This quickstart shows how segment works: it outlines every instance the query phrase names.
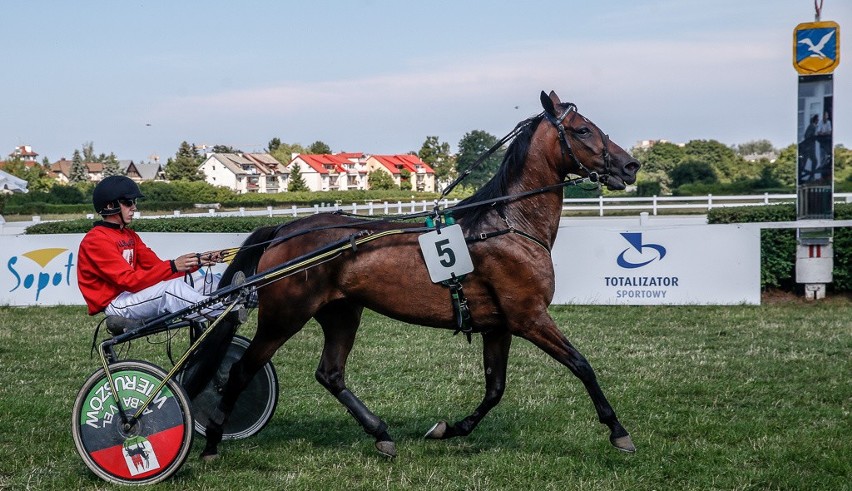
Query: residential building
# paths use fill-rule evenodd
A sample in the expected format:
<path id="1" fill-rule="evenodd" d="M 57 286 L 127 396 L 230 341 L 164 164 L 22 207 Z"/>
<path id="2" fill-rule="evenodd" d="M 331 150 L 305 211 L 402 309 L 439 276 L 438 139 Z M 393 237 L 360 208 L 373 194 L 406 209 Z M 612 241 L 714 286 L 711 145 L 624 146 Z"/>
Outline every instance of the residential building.
<path id="1" fill-rule="evenodd" d="M 303 180 L 311 191 L 327 191 L 367 189 L 367 179 L 366 160 L 363 153 L 341 153 L 337 154 L 297 154 L 287 166 L 291 175 L 293 166 L 298 166 Z M 289 190 L 289 176 L 286 184 Z"/>
<path id="2" fill-rule="evenodd" d="M 71 169 L 73 162 L 64 158 L 50 165 L 50 171 L 57 181 L 61 184 L 68 184 L 70 181 Z M 104 164 L 99 162 L 88 162 L 84 164 L 88 171 L 89 177 L 89 181 L 94 182 L 99 182 L 103 177 L 103 170 Z"/>
<path id="3" fill-rule="evenodd" d="M 435 192 L 435 179 L 434 170 L 417 156 L 409 154 L 402 155 L 371 155 L 366 160 L 368 174 L 376 171 L 389 173 L 393 178 L 396 185 L 418 191 Z"/>
<path id="4" fill-rule="evenodd" d="M 286 167 L 269 154 L 253 153 L 244 154 L 230 153 L 211 153 L 199 167 L 207 182 L 213 185 L 226 187 L 238 193 L 276 193 L 284 190 L 287 174 Z"/>
<path id="5" fill-rule="evenodd" d="M 9 155 L 12 159 L 16 157 L 26 162 L 29 161 L 35 162 L 39 154 L 33 151 L 31 146 L 27 145 L 23 145 L 15 148 L 15 150 Z"/>
<path id="6" fill-rule="evenodd" d="M 165 181 L 165 172 L 163 166 L 157 162 L 135 162 L 132 160 L 119 160 L 118 165 L 123 174 L 137 182 L 148 181 Z"/>

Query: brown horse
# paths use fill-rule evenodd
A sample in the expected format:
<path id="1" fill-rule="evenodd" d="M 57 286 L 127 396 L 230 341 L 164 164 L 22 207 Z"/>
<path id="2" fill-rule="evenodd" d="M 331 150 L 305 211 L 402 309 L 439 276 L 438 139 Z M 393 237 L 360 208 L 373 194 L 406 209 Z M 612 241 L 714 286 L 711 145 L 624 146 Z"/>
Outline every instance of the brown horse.
<path id="1" fill-rule="evenodd" d="M 484 399 L 472 414 L 453 424 L 438 422 L 425 437 L 439 439 L 468 435 L 503 396 L 508 357 L 513 335 L 530 341 L 566 367 L 581 380 L 590 395 L 600 422 L 609 427 L 611 443 L 620 450 L 634 452 L 633 442 L 601 390 L 592 367 L 560 331 L 547 311 L 554 292 L 554 272 L 550 252 L 557 235 L 562 203 L 562 187 L 556 187 L 570 175 L 589 176 L 615 190 L 635 181 L 639 163 L 569 104 L 560 102 L 555 93 L 540 93 L 544 112 L 518 125 L 519 133 L 509 147 L 498 173 L 474 195 L 457 205 L 453 214 L 466 236 L 474 271 L 465 277 L 462 288 L 469 305 L 470 328 L 482 336 L 486 389 Z M 375 437 L 377 451 L 392 458 L 397 453 L 385 422 L 371 412 L 345 385 L 345 367 L 365 307 L 407 323 L 457 330 L 456 310 L 450 300 L 447 287 L 431 282 L 418 241 L 418 233 L 399 233 L 362 244 L 313 263 L 258 289 L 258 331 L 242 359 L 233 366 L 220 406 L 206 430 L 207 442 L 202 458 L 216 457 L 222 426 L 247 380 L 273 356 L 277 349 L 314 317 L 324 332 L 324 347 L 315 378 L 347 408 L 367 433 Z M 319 214 L 278 227 L 265 227 L 253 232 L 222 277 L 225 285 L 238 269 L 248 274 L 265 271 L 333 243 L 344 243 L 347 238 L 419 226 L 408 223 L 363 220 L 336 214 Z M 265 243 L 278 236 L 267 249 L 247 246 Z"/>

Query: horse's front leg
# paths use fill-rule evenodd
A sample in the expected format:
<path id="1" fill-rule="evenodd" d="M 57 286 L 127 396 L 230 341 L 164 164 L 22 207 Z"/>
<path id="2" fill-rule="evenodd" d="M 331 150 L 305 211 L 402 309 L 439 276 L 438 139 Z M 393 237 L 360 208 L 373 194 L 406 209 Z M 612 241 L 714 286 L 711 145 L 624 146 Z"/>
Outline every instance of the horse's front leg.
<path id="1" fill-rule="evenodd" d="M 437 423 L 426 433 L 425 437 L 431 439 L 443 439 L 458 436 L 464 436 L 469 435 L 492 408 L 496 406 L 502 398 L 505 388 L 507 365 L 512 336 L 506 329 L 499 332 L 489 332 L 483 333 L 483 354 L 486 388 L 483 400 L 473 413 L 462 420 L 451 425 L 443 421 Z"/>
<path id="2" fill-rule="evenodd" d="M 608 426 L 610 430 L 610 442 L 618 449 L 630 453 L 635 452 L 635 447 L 629 434 L 620 422 L 598 383 L 593 368 L 583 355 L 573 346 L 557 327 L 545 308 L 536 321 L 528 324 L 516 334 L 530 341 L 566 367 L 581 380 L 592 400 L 600 422 Z"/>

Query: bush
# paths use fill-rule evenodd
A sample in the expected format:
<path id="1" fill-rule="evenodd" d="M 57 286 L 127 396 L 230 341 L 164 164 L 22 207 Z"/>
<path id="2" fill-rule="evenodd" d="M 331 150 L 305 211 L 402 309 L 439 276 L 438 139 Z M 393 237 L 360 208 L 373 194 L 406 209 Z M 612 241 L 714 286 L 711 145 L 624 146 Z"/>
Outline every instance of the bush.
<path id="1" fill-rule="evenodd" d="M 685 184 L 696 183 L 712 184 L 718 182 L 718 178 L 714 169 L 709 163 L 695 160 L 689 160 L 678 165 L 669 171 L 669 176 L 671 180 L 671 187 L 676 188 Z"/>
<path id="2" fill-rule="evenodd" d="M 227 217 L 183 218 L 179 217 L 171 218 L 133 220 L 132 228 L 138 232 L 207 233 L 247 233 L 263 226 L 284 224 L 293 218 L 279 217 Z M 86 233 L 92 228 L 93 220 L 87 219 L 78 219 L 58 222 L 50 222 L 40 223 L 26 228 L 26 234 L 51 234 Z"/>
<path id="3" fill-rule="evenodd" d="M 642 182 L 637 185 L 637 189 L 636 194 L 640 197 L 645 197 L 660 196 L 662 193 L 662 186 L 660 182 L 653 181 L 655 182 Z"/>
<path id="4" fill-rule="evenodd" d="M 91 204 L 57 204 L 42 202 L 31 202 L 17 205 L 8 204 L 5 208 L 4 213 L 10 215 L 43 215 L 48 214 L 55 215 L 93 213 L 94 211 Z"/>
<path id="5" fill-rule="evenodd" d="M 204 181 L 176 181 L 170 182 L 148 181 L 140 183 L 140 189 L 145 197 L 140 203 L 144 205 L 148 202 L 167 202 L 212 203 L 221 202 L 230 199 L 235 195 L 231 190 L 224 187 L 214 186 Z"/>

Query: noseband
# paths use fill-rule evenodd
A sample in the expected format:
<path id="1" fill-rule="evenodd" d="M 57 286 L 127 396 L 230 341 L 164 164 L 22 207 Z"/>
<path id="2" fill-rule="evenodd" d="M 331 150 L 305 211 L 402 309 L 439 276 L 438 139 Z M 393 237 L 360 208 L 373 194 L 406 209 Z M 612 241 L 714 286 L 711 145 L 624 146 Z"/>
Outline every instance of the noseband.
<path id="1" fill-rule="evenodd" d="M 568 106 L 562 114 L 557 117 L 552 115 L 546 111 L 543 113 L 546 118 L 558 131 L 560 145 L 563 159 L 565 158 L 566 154 L 581 168 L 587 173 L 588 179 L 592 182 L 599 182 L 605 185 L 609 179 L 610 174 L 611 162 L 608 146 L 609 142 L 608 135 L 604 134 L 600 129 L 596 127 L 600 138 L 603 144 L 602 156 L 604 163 L 604 170 L 602 174 L 592 170 L 587 167 L 578 159 L 574 153 L 567 135 L 563 122 L 570 114 L 569 123 L 576 113 L 577 107 L 572 103 L 568 103 Z"/>

